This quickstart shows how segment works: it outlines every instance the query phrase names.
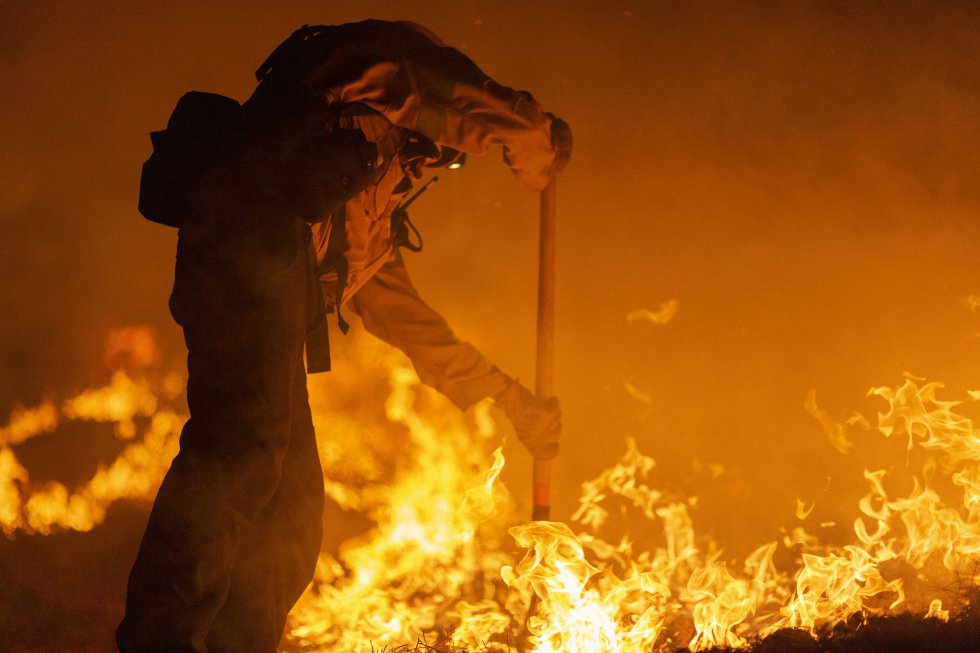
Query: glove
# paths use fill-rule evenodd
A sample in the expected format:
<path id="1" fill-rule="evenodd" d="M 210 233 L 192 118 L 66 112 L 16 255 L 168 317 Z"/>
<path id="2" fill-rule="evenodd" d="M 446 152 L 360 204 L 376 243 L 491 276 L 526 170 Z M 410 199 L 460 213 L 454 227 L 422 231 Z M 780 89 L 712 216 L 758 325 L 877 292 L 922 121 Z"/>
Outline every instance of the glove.
<path id="1" fill-rule="evenodd" d="M 556 174 L 564 169 L 567 165 L 571 158 L 573 146 L 573 135 L 569 124 L 565 121 L 550 113 L 548 115 L 551 119 L 551 142 L 556 151 L 556 156 L 551 168 L 552 174 Z"/>
<path id="2" fill-rule="evenodd" d="M 513 380 L 506 389 L 494 398 L 496 404 L 507 416 L 511 422 L 518 437 L 534 458 L 540 460 L 550 460 L 558 455 L 561 430 L 561 412 L 557 398 L 542 400 L 538 398 L 519 382 Z"/>

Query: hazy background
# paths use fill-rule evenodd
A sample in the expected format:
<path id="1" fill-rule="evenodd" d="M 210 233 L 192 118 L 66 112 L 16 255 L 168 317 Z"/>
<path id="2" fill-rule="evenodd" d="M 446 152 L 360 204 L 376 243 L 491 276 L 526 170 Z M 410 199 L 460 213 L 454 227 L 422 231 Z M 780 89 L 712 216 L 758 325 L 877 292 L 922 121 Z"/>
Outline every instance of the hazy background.
<path id="1" fill-rule="evenodd" d="M 574 127 L 575 158 L 560 180 L 556 389 L 565 409 L 565 444 L 556 472 L 556 517 L 568 518 L 581 483 L 618 458 L 629 435 L 659 461 L 658 482 L 706 497 L 694 517 L 733 549 L 760 543 L 791 522 L 796 497 L 819 502 L 814 519 L 853 519 L 853 503 L 839 509 L 820 501 L 836 486 L 861 488 L 860 470 L 874 462 L 837 453 L 802 406 L 809 388 L 835 417 L 877 406 L 863 397 L 871 385 L 901 383 L 903 370 L 948 383 L 954 393 L 980 387 L 980 317 L 964 300 L 980 291 L 980 9 L 972 2 L 873 3 L 489 2 L 192 2 L 1 2 L 0 16 L 0 422 L 11 406 L 105 381 L 101 343 L 110 327 L 133 323 L 156 324 L 170 362 L 181 365 L 184 345 L 166 310 L 177 234 L 142 219 L 135 210 L 140 166 L 151 150 L 147 132 L 162 128 L 177 98 L 192 88 L 246 99 L 254 85 L 253 72 L 275 45 L 303 23 L 337 23 L 373 17 L 419 21 L 476 60 L 497 81 L 530 92 Z M 416 205 L 412 215 L 426 239 L 426 252 L 407 258 L 422 295 L 505 370 L 532 383 L 538 198 L 515 183 L 495 152 L 445 179 Z M 675 297 L 678 313 L 666 327 L 625 319 L 635 309 L 653 309 Z M 513 446 L 508 480 L 520 497 L 527 493 L 527 459 Z M 724 466 L 717 480 L 696 461 Z M 652 401 L 647 404 L 626 392 L 626 381 Z M 340 359 L 335 374 L 359 373 Z"/>

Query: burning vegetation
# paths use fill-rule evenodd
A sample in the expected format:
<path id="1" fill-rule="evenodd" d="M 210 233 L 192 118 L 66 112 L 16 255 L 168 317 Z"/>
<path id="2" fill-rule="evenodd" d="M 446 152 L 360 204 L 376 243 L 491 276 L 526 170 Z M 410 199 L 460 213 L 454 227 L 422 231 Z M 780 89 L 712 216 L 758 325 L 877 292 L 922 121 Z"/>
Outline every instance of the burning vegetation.
<path id="1" fill-rule="evenodd" d="M 980 583 L 980 438 L 974 422 L 980 391 L 955 392 L 938 383 L 909 376 L 894 386 L 873 387 L 868 395 L 877 412 L 838 421 L 810 395 L 804 406 L 827 432 L 829 445 L 842 449 L 861 439 L 897 440 L 906 454 L 901 465 L 890 461 L 864 471 L 867 493 L 854 508 L 853 535 L 847 544 L 827 544 L 805 528 L 813 506 L 800 500 L 796 523 L 740 560 L 732 560 L 691 514 L 698 498 L 658 488 L 656 462 L 627 438 L 621 460 L 583 484 L 578 509 L 568 522 L 526 522 L 521 505 L 498 480 L 505 463 L 490 405 L 485 402 L 464 417 L 440 396 L 422 386 L 401 357 L 357 340 L 358 363 L 379 372 L 386 388 L 355 387 L 341 375 L 311 378 L 311 394 L 328 496 L 344 511 L 366 514 L 369 527 L 321 556 L 313 585 L 293 611 L 286 646 L 289 651 L 447 650 L 644 652 L 685 648 L 695 651 L 753 646 L 758 650 L 870 650 L 869 637 L 948 636 L 947 644 L 976 635 L 975 607 L 967 600 Z M 0 430 L 0 526 L 8 538 L 42 537 L 97 528 L 114 501 L 151 499 L 175 451 L 183 418 L 180 402 L 182 378 L 131 363 L 156 360 L 113 345 L 113 358 L 126 360 L 105 386 L 15 412 Z M 105 423 L 120 442 L 116 459 L 73 487 L 57 482 L 36 483 L 17 455 L 20 445 L 83 422 Z M 384 418 L 370 414 L 359 397 L 386 392 Z M 614 533 L 609 524 L 624 516 L 630 532 Z"/>

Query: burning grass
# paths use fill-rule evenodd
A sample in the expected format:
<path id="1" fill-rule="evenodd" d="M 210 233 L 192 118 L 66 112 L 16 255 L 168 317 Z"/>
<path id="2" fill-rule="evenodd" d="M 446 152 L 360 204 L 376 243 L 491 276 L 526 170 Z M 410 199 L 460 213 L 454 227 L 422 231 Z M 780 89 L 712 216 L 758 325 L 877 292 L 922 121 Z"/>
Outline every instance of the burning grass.
<path id="1" fill-rule="evenodd" d="M 959 614 L 956 618 L 947 621 L 937 618 L 924 618 L 911 613 L 894 616 L 859 618 L 820 628 L 814 633 L 801 629 L 782 629 L 738 649 L 715 647 L 700 649 L 700 653 L 861 653 L 877 652 L 900 653 L 973 653 L 980 638 L 980 614 L 974 609 Z M 438 643 L 432 646 L 418 641 L 415 645 L 380 649 L 377 653 L 493 653 L 489 646 L 474 649 L 459 649 L 448 643 Z M 676 653 L 690 653 L 691 649 L 681 648 Z M 970 605 L 976 605 L 976 596 L 970 600 Z"/>
<path id="2" fill-rule="evenodd" d="M 977 589 L 980 560 L 980 437 L 969 414 L 980 399 L 978 392 L 951 399 L 941 384 L 907 378 L 899 386 L 872 388 L 870 396 L 880 409 L 874 419 L 857 415 L 840 424 L 810 396 L 805 406 L 839 449 L 861 437 L 901 441 L 907 464 L 865 470 L 868 491 L 857 505 L 850 543 L 827 544 L 797 525 L 739 560 L 726 557 L 718 544 L 696 530 L 691 509 L 698 500 L 658 488 L 655 461 L 628 440 L 621 460 L 584 484 L 579 506 L 569 523 L 524 521 L 499 477 L 505 463 L 487 403 L 465 417 L 420 383 L 401 358 L 377 348 L 360 346 L 358 365 L 382 372 L 353 383 L 338 374 L 310 382 L 328 495 L 340 509 L 366 516 L 363 531 L 323 551 L 313 584 L 293 612 L 283 650 L 365 653 L 377 651 L 500 651 L 646 653 L 657 649 L 850 652 L 855 650 L 964 651 L 979 638 L 976 604 L 962 599 Z M 173 454 L 181 420 L 174 377 L 119 370 L 105 387 L 17 412 L 0 433 L 0 526 L 15 545 L 65 531 L 93 530 L 120 499 L 149 499 Z M 74 485 L 35 482 L 18 456 L 26 444 L 81 422 L 103 423 L 119 442 L 116 460 Z M 610 536 L 612 517 L 626 514 L 634 530 Z M 387 395 L 383 416 L 368 410 L 362 397 Z M 796 517 L 805 519 L 811 509 L 800 504 Z"/>
<path id="3" fill-rule="evenodd" d="M 911 613 L 889 616 L 858 617 L 820 628 L 814 633 L 801 629 L 786 629 L 777 631 L 738 650 L 748 653 L 863 653 L 876 652 L 901 653 L 969 653 L 976 650 L 980 635 L 980 615 L 976 609 L 977 597 L 975 593 L 968 603 L 969 608 L 948 621 L 938 618 L 927 618 Z M 701 653 L 730 653 L 733 649 L 713 647 L 708 649 L 701 649 Z M 687 653 L 688 649 L 682 649 L 677 653 Z"/>

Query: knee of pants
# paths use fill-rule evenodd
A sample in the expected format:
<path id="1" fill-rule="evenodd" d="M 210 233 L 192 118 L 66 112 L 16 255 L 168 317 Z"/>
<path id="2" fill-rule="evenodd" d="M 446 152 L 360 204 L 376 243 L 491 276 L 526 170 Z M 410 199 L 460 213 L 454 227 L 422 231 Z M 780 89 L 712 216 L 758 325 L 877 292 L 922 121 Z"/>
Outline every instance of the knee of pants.
<path id="1" fill-rule="evenodd" d="M 198 444 L 199 440 L 191 439 L 185 441 L 182 436 L 181 449 L 171 466 L 169 476 L 182 479 L 181 487 L 198 495 L 196 500 L 202 505 L 210 505 L 216 502 L 248 521 L 253 521 L 257 514 L 275 495 L 281 483 L 283 472 L 284 449 L 256 444 L 234 450 L 229 446 L 215 447 L 205 447 Z M 185 434 L 193 426 L 201 426 L 192 419 L 185 427 Z M 193 497 L 184 497 L 189 501 L 193 501 Z"/>
<path id="2" fill-rule="evenodd" d="M 222 470 L 221 483 L 225 497 L 232 507 L 251 522 L 263 508 L 273 499 L 283 480 L 283 462 L 284 452 L 270 446 L 256 446 L 245 452 L 233 456 L 229 456 L 219 462 Z"/>

